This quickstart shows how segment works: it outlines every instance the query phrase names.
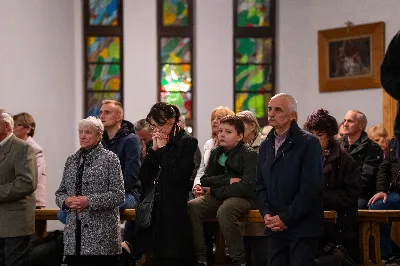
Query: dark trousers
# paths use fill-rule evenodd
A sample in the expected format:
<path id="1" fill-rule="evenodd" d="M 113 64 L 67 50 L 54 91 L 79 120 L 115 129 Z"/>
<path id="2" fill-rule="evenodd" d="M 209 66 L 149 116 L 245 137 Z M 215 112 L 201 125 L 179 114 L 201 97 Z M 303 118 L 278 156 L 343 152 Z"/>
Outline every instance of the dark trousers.
<path id="1" fill-rule="evenodd" d="M 12 237 L 4 238 L 0 238 L 0 266 L 23 266 L 27 265 L 27 254 L 28 248 L 30 241 L 30 235 L 26 236 Z"/>
<path id="2" fill-rule="evenodd" d="M 78 255 L 80 256 L 73 255 L 69 255 L 71 256 L 66 256 L 66 262 L 68 266 L 114 266 L 118 265 L 118 256 L 116 255 Z"/>
<path id="3" fill-rule="evenodd" d="M 246 253 L 246 266 L 267 266 L 268 264 L 267 256 L 264 255 L 268 253 L 268 240 L 266 236 L 245 236 L 243 240 L 244 240 L 244 242 Z"/>
<path id="4" fill-rule="evenodd" d="M 318 246 L 318 238 L 306 238 L 296 239 L 278 238 L 274 238 L 270 237 L 268 240 L 268 256 L 269 266 L 310 266 L 314 265 L 314 260 L 317 252 Z"/>
<path id="5" fill-rule="evenodd" d="M 193 265 L 193 261 L 184 260 L 172 259 L 168 259 L 154 258 L 153 257 L 151 266 L 189 266 Z"/>

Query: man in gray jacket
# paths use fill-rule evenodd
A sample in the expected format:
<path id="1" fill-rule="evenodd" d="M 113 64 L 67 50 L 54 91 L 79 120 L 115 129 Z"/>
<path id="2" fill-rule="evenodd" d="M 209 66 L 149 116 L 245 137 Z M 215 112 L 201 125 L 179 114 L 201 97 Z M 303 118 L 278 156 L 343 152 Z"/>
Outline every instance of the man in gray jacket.
<path id="1" fill-rule="evenodd" d="M 11 266 L 26 266 L 26 254 L 31 236 L 35 231 L 35 199 L 33 193 L 37 186 L 37 171 L 35 155 L 30 145 L 24 141 L 18 139 L 13 133 L 13 118 L 9 113 L 0 108 L 0 226 L 0 265 Z"/>

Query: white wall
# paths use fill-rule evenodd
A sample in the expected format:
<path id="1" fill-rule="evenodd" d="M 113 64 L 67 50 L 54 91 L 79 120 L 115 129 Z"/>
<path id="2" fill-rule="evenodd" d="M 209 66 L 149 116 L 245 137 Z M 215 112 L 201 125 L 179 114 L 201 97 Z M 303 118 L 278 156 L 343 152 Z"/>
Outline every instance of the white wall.
<path id="1" fill-rule="evenodd" d="M 373 89 L 319 94 L 318 79 L 318 55 L 317 32 L 322 29 L 344 27 L 344 23 L 349 20 L 356 24 L 361 24 L 382 21 L 386 23 L 386 45 L 400 28 L 400 17 L 397 12 L 400 8 L 400 1 L 394 0 L 280 0 L 278 10 L 278 36 L 277 47 L 278 67 L 277 71 L 278 91 L 293 94 L 298 101 L 299 120 L 301 126 L 305 121 L 306 116 L 318 108 L 322 107 L 330 111 L 338 120 L 342 120 L 345 112 L 349 109 L 358 109 L 366 114 L 370 125 L 382 122 L 382 89 Z"/>
<path id="2" fill-rule="evenodd" d="M 59 184 L 66 157 L 74 151 L 76 126 L 75 119 L 76 115 L 74 61 L 74 30 L 73 3 L 69 1 L 37 0 L 33 1 L 19 0 L 9 1 L 1 0 L 2 6 L 0 13 L 1 20 L 0 29 L 2 36 L 0 44 L 0 59 L 2 63 L 0 67 L 0 108 L 4 108 L 13 114 L 25 111 L 31 113 L 36 121 L 37 127 L 34 138 L 43 148 L 47 165 L 47 194 L 46 199 L 48 207 L 56 207 L 54 193 Z"/>

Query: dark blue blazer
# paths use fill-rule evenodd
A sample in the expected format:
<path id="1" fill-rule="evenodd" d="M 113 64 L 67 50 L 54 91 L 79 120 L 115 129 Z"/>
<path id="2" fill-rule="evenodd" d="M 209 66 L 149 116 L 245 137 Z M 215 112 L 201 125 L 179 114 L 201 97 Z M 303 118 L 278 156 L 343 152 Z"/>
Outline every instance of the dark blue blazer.
<path id="1" fill-rule="evenodd" d="M 292 122 L 285 141 L 278 150 L 276 157 L 275 154 L 275 135 L 273 129 L 269 134 L 266 139 L 260 147 L 257 168 L 256 193 L 259 211 L 263 217 L 267 214 L 273 216 L 278 215 L 282 221 L 289 228 L 280 232 L 273 232 L 266 227 L 265 235 L 274 237 L 295 238 L 318 237 L 323 235 L 324 227 L 324 215 L 321 195 L 323 187 L 323 158 L 320 143 L 316 137 L 298 127 L 297 122 L 293 121 Z"/>

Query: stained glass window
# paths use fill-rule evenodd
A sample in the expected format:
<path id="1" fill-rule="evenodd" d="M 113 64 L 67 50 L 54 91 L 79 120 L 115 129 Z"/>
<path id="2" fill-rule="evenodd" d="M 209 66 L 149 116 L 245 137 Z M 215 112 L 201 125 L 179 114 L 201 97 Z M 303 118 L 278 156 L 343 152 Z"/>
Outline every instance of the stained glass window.
<path id="1" fill-rule="evenodd" d="M 193 20 L 192 16 L 193 12 L 193 0 L 158 0 L 158 40 L 159 54 L 158 59 L 159 65 L 159 88 L 158 86 L 159 101 L 163 101 L 177 106 L 182 114 L 185 118 L 186 125 L 189 133 L 193 132 L 193 123 L 194 119 L 193 104 L 194 91 L 193 72 Z"/>
<path id="2" fill-rule="evenodd" d="M 118 15 L 117 4 L 117 0 L 90 0 L 89 3 L 89 10 L 90 14 L 89 21 L 90 25 L 111 25 L 115 26 L 119 24 L 117 19 Z"/>
<path id="3" fill-rule="evenodd" d="M 246 110 L 252 111 L 258 119 L 261 125 L 267 125 L 267 111 L 268 103 L 275 91 L 274 84 L 275 68 L 275 51 L 274 47 L 275 39 L 275 0 L 234 0 L 234 63 L 235 69 L 233 77 L 234 79 L 234 106 L 235 112 Z"/>
<path id="4" fill-rule="evenodd" d="M 163 0 L 162 7 L 162 20 L 163 26 L 188 26 L 188 18 L 189 14 L 188 7 L 188 2 L 191 0 Z"/>
<path id="5" fill-rule="evenodd" d="M 271 19 L 271 0 L 239 0 L 237 7 L 237 27 L 269 27 Z"/>
<path id="6" fill-rule="evenodd" d="M 84 0 L 84 9 L 85 25 L 84 29 L 85 47 L 85 110 L 84 116 L 90 115 L 98 117 L 102 101 L 108 99 L 116 100 L 122 103 L 123 99 L 123 58 L 122 43 L 123 39 L 122 22 L 122 0 Z"/>

